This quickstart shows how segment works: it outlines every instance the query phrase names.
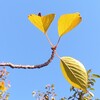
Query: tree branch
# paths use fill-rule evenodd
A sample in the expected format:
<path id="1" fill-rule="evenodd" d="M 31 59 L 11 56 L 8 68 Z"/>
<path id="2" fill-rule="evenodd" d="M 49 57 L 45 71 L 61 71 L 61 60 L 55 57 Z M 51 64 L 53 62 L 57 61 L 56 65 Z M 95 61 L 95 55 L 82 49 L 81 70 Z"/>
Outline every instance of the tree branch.
<path id="1" fill-rule="evenodd" d="M 56 48 L 55 46 L 50 49 L 52 49 L 52 53 L 50 57 L 47 61 L 42 64 L 36 65 L 16 65 L 9 62 L 5 63 L 7 62 L 0 63 L 0 66 L 7 66 L 11 68 L 25 69 L 30 69 L 41 68 L 46 66 L 50 64 L 54 57 L 55 52 Z"/>

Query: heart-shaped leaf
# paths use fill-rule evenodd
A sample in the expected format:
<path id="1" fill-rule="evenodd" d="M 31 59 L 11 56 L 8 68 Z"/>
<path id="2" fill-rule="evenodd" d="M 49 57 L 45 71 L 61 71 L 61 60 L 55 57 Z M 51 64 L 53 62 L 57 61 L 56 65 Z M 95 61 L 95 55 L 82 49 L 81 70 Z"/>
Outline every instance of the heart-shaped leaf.
<path id="1" fill-rule="evenodd" d="M 58 21 L 58 33 L 60 37 L 65 34 L 69 32 L 70 31 L 80 23 L 82 19 L 80 15 L 80 13 L 76 12 L 78 13 L 65 14 L 61 16 L 60 17 Z"/>
<path id="2" fill-rule="evenodd" d="M 73 87 L 83 90 L 85 92 L 87 92 L 87 83 L 88 79 L 87 72 L 85 68 L 82 63 L 81 63 L 77 60 L 71 57 L 62 57 L 60 60 L 60 64 L 62 71 L 63 74 L 65 78 Z"/>
<path id="3" fill-rule="evenodd" d="M 46 34 L 47 31 L 55 16 L 55 14 L 49 14 L 45 16 L 36 15 L 34 14 L 30 14 L 28 17 L 28 18 L 33 25 L 34 25 L 45 34 Z"/>

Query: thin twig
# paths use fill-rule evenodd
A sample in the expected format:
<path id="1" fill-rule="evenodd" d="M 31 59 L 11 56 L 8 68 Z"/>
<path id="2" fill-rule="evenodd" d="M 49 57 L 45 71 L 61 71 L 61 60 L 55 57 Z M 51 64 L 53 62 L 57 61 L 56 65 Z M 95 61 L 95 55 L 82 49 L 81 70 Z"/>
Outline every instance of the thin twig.
<path id="1" fill-rule="evenodd" d="M 57 42 L 56 47 L 57 47 L 60 41 L 61 37 L 59 37 Z"/>
<path id="2" fill-rule="evenodd" d="M 45 34 L 47 39 L 50 44 L 51 48 L 52 47 L 54 46 L 50 40 L 47 33 Z"/>
<path id="3" fill-rule="evenodd" d="M 0 63 L 0 66 L 7 66 L 12 68 L 16 68 L 21 69 L 19 68 L 24 69 L 32 69 L 41 68 L 50 64 L 51 61 L 53 60 L 56 48 L 54 49 L 50 48 L 52 49 L 52 53 L 50 57 L 47 61 L 42 64 L 36 65 L 16 65 L 8 62 L 6 63 L 7 62 Z"/>
<path id="4" fill-rule="evenodd" d="M 46 33 L 46 37 L 51 46 L 52 53 L 50 57 L 47 61 L 42 64 L 36 65 L 16 65 L 12 63 L 8 62 L 7 63 L 5 62 L 0 63 L 0 66 L 7 66 L 11 68 L 25 69 L 32 69 L 41 68 L 46 66 L 50 64 L 53 59 L 55 54 L 56 54 L 56 55 L 59 59 L 61 57 L 57 54 L 56 50 L 57 47 L 60 40 L 60 38 L 59 38 L 56 46 L 53 45 L 49 38 L 47 34 Z"/>
<path id="5" fill-rule="evenodd" d="M 58 54 L 56 50 L 55 53 L 56 55 L 60 60 L 61 58 Z"/>

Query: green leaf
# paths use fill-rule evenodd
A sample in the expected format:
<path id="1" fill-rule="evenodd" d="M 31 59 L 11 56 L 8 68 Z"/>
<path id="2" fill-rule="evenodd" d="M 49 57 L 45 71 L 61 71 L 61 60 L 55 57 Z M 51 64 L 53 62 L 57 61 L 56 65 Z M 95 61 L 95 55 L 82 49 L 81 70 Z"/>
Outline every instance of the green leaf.
<path id="1" fill-rule="evenodd" d="M 94 99 L 96 100 L 100 100 L 99 98 Z"/>
<path id="2" fill-rule="evenodd" d="M 72 85 L 70 88 L 70 91 L 74 90 L 74 87 Z"/>
<path id="3" fill-rule="evenodd" d="M 96 82 L 96 80 L 95 79 L 91 79 L 92 82 Z"/>
<path id="4" fill-rule="evenodd" d="M 92 74 L 92 77 L 96 78 L 100 78 L 100 75 L 96 74 Z"/>
<path id="5" fill-rule="evenodd" d="M 93 88 L 91 88 L 89 89 L 94 91 L 96 89 Z"/>
<path id="6" fill-rule="evenodd" d="M 90 74 L 92 71 L 90 68 L 87 72 L 87 74 Z"/>
<path id="7" fill-rule="evenodd" d="M 90 81 L 87 83 L 90 84 L 93 86 L 94 86 L 94 82 Z"/>
<path id="8" fill-rule="evenodd" d="M 82 63 L 81 63 L 77 60 L 71 57 L 62 57 L 60 60 L 60 66 L 62 70 L 62 72 L 65 78 L 73 87 L 83 90 L 85 92 L 87 92 L 87 86 L 88 84 L 87 83 L 88 79 L 87 72 Z"/>
<path id="9" fill-rule="evenodd" d="M 55 88 L 54 84 L 52 84 L 51 87 L 53 90 Z"/>

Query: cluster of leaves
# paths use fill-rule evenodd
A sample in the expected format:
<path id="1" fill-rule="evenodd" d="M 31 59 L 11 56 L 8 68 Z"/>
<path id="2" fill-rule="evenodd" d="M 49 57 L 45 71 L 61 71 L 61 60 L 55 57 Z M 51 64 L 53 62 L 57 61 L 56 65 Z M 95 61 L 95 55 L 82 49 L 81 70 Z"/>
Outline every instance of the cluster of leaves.
<path id="1" fill-rule="evenodd" d="M 96 74 L 92 74 L 91 75 L 92 71 L 91 69 L 87 71 L 88 77 L 89 77 L 88 80 L 88 89 L 92 90 L 96 90 L 93 88 L 92 89 L 92 85 L 93 87 L 96 81 L 95 78 L 100 78 L 100 75 Z"/>
<path id="2" fill-rule="evenodd" d="M 7 72 L 5 67 L 0 67 L 0 100 L 8 100 L 9 98 L 9 93 L 7 91 L 10 87 L 10 82 L 8 81 L 7 83 L 7 77 L 9 73 L 10 72 Z"/>
<path id="3" fill-rule="evenodd" d="M 76 88 L 83 90 L 85 93 L 87 90 L 87 73 L 85 68 L 83 64 L 77 60 L 71 57 L 66 57 L 68 56 L 61 57 L 57 54 L 56 49 L 61 37 L 65 34 L 72 30 L 74 28 L 81 22 L 82 18 L 80 14 L 81 13 L 75 12 L 77 13 L 65 14 L 61 15 L 59 19 L 58 20 L 58 33 L 59 37 L 58 41 L 56 45 L 55 44 L 54 46 L 50 40 L 49 38 L 49 43 L 51 44 L 51 48 L 55 47 L 55 53 L 60 60 L 60 66 L 63 74 L 65 78 L 70 84 Z M 48 36 L 47 31 L 55 16 L 55 14 L 49 14 L 45 16 L 42 16 L 40 12 L 38 15 L 32 14 L 29 15 L 28 18 L 33 25 L 35 26 L 44 33 L 44 36 L 45 34 L 48 40 Z"/>
<path id="4" fill-rule="evenodd" d="M 60 100 L 92 100 L 94 96 L 94 95 L 91 91 L 90 93 L 91 89 L 93 92 L 95 89 L 93 87 L 96 81 L 95 78 L 100 78 L 100 75 L 96 74 L 92 74 L 91 69 L 87 71 L 88 77 L 88 85 L 87 90 L 88 88 L 88 92 L 86 93 L 83 91 L 76 88 L 72 86 L 71 85 L 70 91 L 73 92 L 72 96 L 67 97 L 69 98 L 65 97 L 61 98 Z M 36 100 L 56 100 L 55 97 L 57 96 L 54 89 L 55 89 L 54 86 L 55 85 L 46 85 L 45 90 L 46 88 L 46 92 L 42 92 L 38 91 L 39 92 L 33 91 L 32 95 L 33 93 L 33 96 L 37 97 L 36 98 Z M 100 100 L 100 99 L 94 99 L 96 100 Z"/>
<path id="5" fill-rule="evenodd" d="M 92 99 L 94 96 L 95 95 L 91 92 L 89 91 L 94 91 L 95 89 L 93 87 L 96 81 L 95 78 L 100 78 L 100 75 L 96 74 L 92 74 L 92 70 L 91 69 L 87 71 L 88 79 L 88 88 L 87 86 L 88 92 L 86 93 L 84 93 L 84 91 L 79 90 L 75 88 L 72 86 L 70 89 L 70 91 L 73 91 L 73 95 L 68 98 L 68 100 L 71 100 L 69 99 L 73 100 L 77 99 L 78 100 L 92 100 Z M 100 100 L 100 99 L 94 99 L 96 100 Z"/>
<path id="6" fill-rule="evenodd" d="M 82 18 L 80 15 L 80 13 L 76 12 L 77 13 L 65 14 L 61 15 L 59 19 L 58 20 L 58 33 L 59 37 L 58 41 L 56 45 L 53 45 L 49 38 L 48 37 L 47 31 L 55 16 L 55 14 L 51 14 L 44 16 L 42 16 L 40 12 L 38 15 L 32 14 L 29 15 L 28 18 L 33 25 L 35 26 L 46 35 L 47 38 L 51 46 L 51 48 L 55 47 L 55 53 L 58 57 L 60 60 L 60 66 L 63 74 L 65 78 L 71 85 L 72 86 L 71 91 L 75 92 L 74 93 L 73 95 L 69 97 L 68 100 L 70 99 L 75 100 L 73 99 L 84 100 L 90 100 L 93 96 L 93 94 L 92 93 L 88 91 L 88 89 L 93 90 L 92 86 L 93 86 L 95 81 L 94 76 L 96 77 L 100 77 L 98 76 L 100 75 L 92 74 L 92 78 L 89 72 L 91 72 L 90 70 L 87 72 L 83 64 L 77 60 L 71 57 L 66 57 L 68 56 L 61 57 L 57 54 L 56 49 L 61 37 L 70 31 L 74 28 L 81 22 Z M 42 93 L 38 92 L 37 95 L 39 99 L 37 100 L 50 100 L 49 97 L 49 95 L 47 93 L 43 94 L 45 93 L 40 94 Z M 67 99 L 67 98 L 63 98 L 60 100 L 64 100 Z M 46 95 L 47 98 L 45 98 L 45 94 Z"/>
<path id="7" fill-rule="evenodd" d="M 80 15 L 80 13 L 76 12 L 77 13 L 64 14 L 61 16 L 60 17 L 58 21 L 58 33 L 59 37 L 61 37 L 65 34 L 72 30 L 74 28 L 81 22 L 82 18 Z M 47 31 L 50 25 L 54 19 L 55 15 L 56 14 L 50 14 L 43 16 L 42 16 L 40 12 L 38 15 L 34 14 L 30 14 L 28 17 L 28 18 L 33 25 L 35 26 L 41 31 L 45 34 L 47 34 Z"/>
<path id="8" fill-rule="evenodd" d="M 56 95 L 53 83 L 52 85 L 49 84 L 45 86 L 46 91 L 44 92 L 36 91 L 38 92 L 34 91 L 33 90 L 32 94 L 36 99 L 37 100 L 55 100 Z"/>

